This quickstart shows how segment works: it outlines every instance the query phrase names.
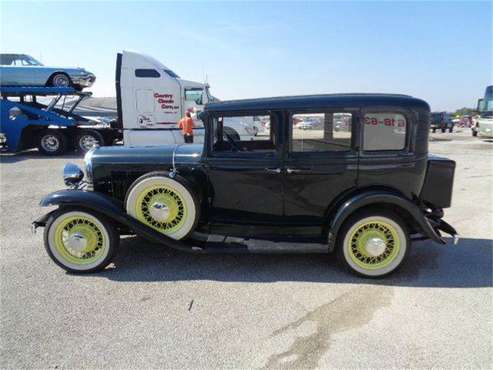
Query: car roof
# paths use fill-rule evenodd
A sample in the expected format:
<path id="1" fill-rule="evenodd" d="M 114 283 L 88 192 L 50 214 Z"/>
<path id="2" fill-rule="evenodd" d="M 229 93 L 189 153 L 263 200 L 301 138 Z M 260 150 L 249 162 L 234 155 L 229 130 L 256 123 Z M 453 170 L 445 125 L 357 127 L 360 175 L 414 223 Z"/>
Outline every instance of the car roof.
<path id="1" fill-rule="evenodd" d="M 408 95 L 396 94 L 364 93 L 341 93 L 339 94 L 328 94 L 312 95 L 292 96 L 274 97 L 251 99 L 232 100 L 212 103 L 206 105 L 205 111 L 222 111 L 220 112 L 233 111 L 264 110 L 279 109 L 305 109 L 325 107 L 340 107 L 338 108 L 361 106 L 359 107 L 376 106 L 384 107 L 387 106 L 399 106 L 407 108 L 422 109 L 429 111 L 429 105 L 424 101 Z"/>

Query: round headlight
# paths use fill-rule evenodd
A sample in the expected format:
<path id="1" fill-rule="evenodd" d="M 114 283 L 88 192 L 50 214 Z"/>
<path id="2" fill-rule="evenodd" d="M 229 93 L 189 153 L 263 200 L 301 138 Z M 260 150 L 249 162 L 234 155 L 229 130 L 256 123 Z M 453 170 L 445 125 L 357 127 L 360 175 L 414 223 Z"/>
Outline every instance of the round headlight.
<path id="1" fill-rule="evenodd" d="M 83 179 L 84 175 L 83 171 L 75 164 L 71 163 L 67 163 L 64 168 L 64 175 L 63 173 L 64 181 L 65 185 L 69 186 L 73 186 L 76 185 Z"/>

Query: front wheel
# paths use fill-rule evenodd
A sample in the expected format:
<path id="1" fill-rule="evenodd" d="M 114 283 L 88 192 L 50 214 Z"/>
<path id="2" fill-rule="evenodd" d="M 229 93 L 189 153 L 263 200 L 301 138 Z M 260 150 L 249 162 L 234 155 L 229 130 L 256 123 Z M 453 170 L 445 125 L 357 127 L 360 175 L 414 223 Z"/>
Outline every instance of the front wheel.
<path id="1" fill-rule="evenodd" d="M 49 255 L 55 263 L 67 271 L 71 272 L 84 273 L 92 272 L 104 269 L 111 262 L 119 243 L 119 237 L 114 228 L 106 219 L 92 212 L 84 210 L 76 210 L 72 209 L 55 211 L 49 218 L 44 231 L 44 235 L 45 247 Z"/>
<path id="2" fill-rule="evenodd" d="M 404 222 L 395 214 L 391 212 L 381 211 L 366 211 L 351 217 L 343 226 L 339 235 L 338 256 L 342 263 L 354 273 L 367 277 L 381 277 L 391 273 L 399 267 L 404 260 L 407 254 L 410 241 L 407 228 Z"/>
<path id="3" fill-rule="evenodd" d="M 54 75 L 53 75 L 51 79 L 51 86 L 56 87 L 70 87 L 72 83 L 71 84 L 71 80 L 69 76 L 63 73 L 58 73 Z"/>

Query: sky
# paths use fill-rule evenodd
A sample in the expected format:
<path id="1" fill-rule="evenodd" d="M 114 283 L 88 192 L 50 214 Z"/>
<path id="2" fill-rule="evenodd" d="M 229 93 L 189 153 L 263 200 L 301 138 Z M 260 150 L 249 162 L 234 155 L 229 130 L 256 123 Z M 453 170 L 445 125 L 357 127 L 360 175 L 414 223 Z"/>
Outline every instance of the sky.
<path id="1" fill-rule="evenodd" d="M 426 1 L 404 2 L 165 2 L 73 2 L 10 2 L 0 0 L 0 51 L 30 54 L 47 65 L 83 67 L 96 74 L 97 80 L 91 89 L 95 96 L 115 96 L 114 78 L 116 54 L 122 50 L 131 50 L 151 55 L 185 79 L 210 83 L 212 94 L 221 99 L 345 92 L 369 92 L 410 94 L 428 101 L 433 110 L 451 111 L 463 107 L 474 107 L 486 86 L 493 84 L 493 2 L 432 2 Z"/>

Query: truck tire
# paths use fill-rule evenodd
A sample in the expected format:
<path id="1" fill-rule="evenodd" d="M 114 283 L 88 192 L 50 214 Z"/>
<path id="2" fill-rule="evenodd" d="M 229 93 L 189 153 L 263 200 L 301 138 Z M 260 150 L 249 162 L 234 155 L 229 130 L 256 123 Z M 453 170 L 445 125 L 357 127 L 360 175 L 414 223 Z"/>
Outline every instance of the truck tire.
<path id="1" fill-rule="evenodd" d="M 371 278 L 382 277 L 391 273 L 397 269 L 406 258 L 410 244 L 409 234 L 406 225 L 397 214 L 387 211 L 373 210 L 369 209 L 351 216 L 344 224 L 338 234 L 337 256 L 343 265 L 352 272 L 358 275 Z"/>
<path id="2" fill-rule="evenodd" d="M 85 153 L 92 149 L 95 145 L 104 146 L 104 138 L 102 134 L 97 131 L 93 130 L 81 130 L 76 136 L 74 145 L 75 145 L 76 150 L 82 153 Z"/>
<path id="3" fill-rule="evenodd" d="M 119 241 L 119 237 L 113 225 L 100 215 L 84 209 L 71 209 L 60 209 L 51 214 L 46 224 L 44 232 L 44 242 L 46 250 L 51 259 L 58 265 L 67 271 L 78 273 L 88 273 L 104 269 L 111 261 L 118 247 Z"/>
<path id="4" fill-rule="evenodd" d="M 59 130 L 45 130 L 39 135 L 38 144 L 38 148 L 40 152 L 46 155 L 53 156 L 60 155 L 64 153 L 68 148 L 68 141 L 66 135 Z"/>
<path id="5" fill-rule="evenodd" d="M 167 172 L 151 172 L 136 179 L 127 192 L 125 203 L 127 213 L 144 224 L 171 238 L 178 240 L 186 238 L 193 232 L 198 221 L 199 213 L 199 204 L 188 183 L 185 179 L 180 176 L 176 176 L 172 179 Z"/>

